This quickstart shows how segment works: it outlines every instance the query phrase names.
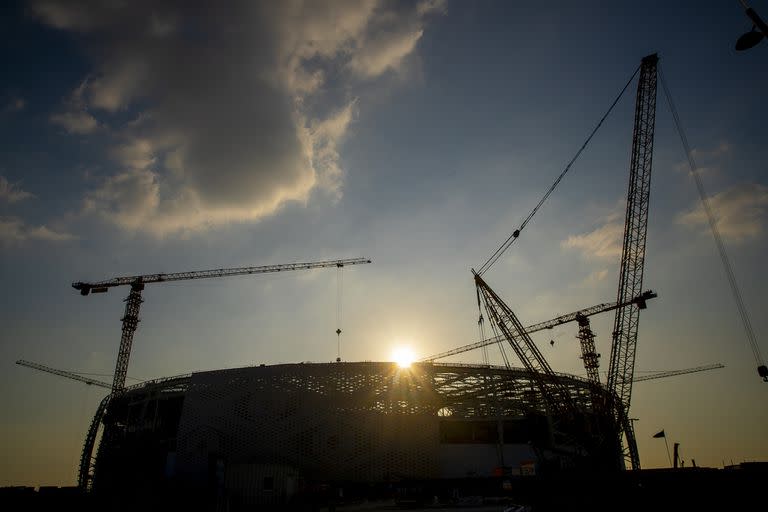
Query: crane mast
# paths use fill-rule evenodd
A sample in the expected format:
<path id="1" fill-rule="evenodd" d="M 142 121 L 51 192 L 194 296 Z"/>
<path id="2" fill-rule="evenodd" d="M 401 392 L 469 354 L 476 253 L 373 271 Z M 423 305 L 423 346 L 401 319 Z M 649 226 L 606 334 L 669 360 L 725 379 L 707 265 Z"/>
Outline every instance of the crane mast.
<path id="1" fill-rule="evenodd" d="M 121 393 L 124 389 L 132 345 L 133 337 L 139 322 L 139 316 L 140 307 L 143 302 L 141 294 L 144 288 L 143 282 L 136 282 L 131 285 L 131 290 L 128 296 L 125 300 L 126 304 L 125 311 L 122 321 L 122 331 L 118 354 L 112 385 L 112 393 Z"/>
<path id="2" fill-rule="evenodd" d="M 587 378 L 594 386 L 600 386 L 599 367 L 599 362 L 600 354 L 596 352 L 595 339 L 595 335 L 591 328 L 589 318 L 583 315 L 579 315 L 576 319 L 579 327 L 579 331 L 577 337 L 580 341 L 581 351 L 582 353 L 581 358 L 587 373 Z"/>
<path id="3" fill-rule="evenodd" d="M 623 245 L 620 270 L 617 303 L 623 303 L 638 294 L 642 286 L 648 219 L 655 121 L 658 55 L 652 54 L 642 59 L 637 92 Z M 617 424 L 623 425 L 627 439 L 626 457 L 634 470 L 640 468 L 639 456 L 631 424 L 627 417 L 630 406 L 637 340 L 640 308 L 628 305 L 616 310 L 607 385 L 610 399 L 614 402 L 610 406 Z"/>

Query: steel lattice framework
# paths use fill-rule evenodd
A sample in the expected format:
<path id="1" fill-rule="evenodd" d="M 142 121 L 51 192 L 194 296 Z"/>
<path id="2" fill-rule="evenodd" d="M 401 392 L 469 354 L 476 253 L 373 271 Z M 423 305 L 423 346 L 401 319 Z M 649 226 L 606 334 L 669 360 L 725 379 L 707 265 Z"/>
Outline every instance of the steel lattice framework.
<path id="1" fill-rule="evenodd" d="M 617 303 L 625 303 L 640 293 L 642 287 L 648 220 L 656 105 L 658 55 L 652 54 L 642 60 L 637 93 L 626 214 Z M 608 379 L 608 396 L 617 398 L 611 406 L 616 422 L 625 426 L 624 430 L 630 434 L 627 439 L 626 455 L 633 469 L 640 469 L 639 455 L 630 422 L 627 417 L 630 406 L 637 340 L 640 308 L 632 304 L 616 309 Z"/>
<path id="2" fill-rule="evenodd" d="M 144 284 L 199 279 L 224 277 L 298 270 L 330 267 L 334 266 L 339 267 L 371 263 L 371 259 L 363 258 L 354 258 L 350 259 L 342 259 L 321 261 L 231 268 L 180 272 L 174 273 L 161 273 L 136 276 L 125 276 L 97 282 L 72 282 L 72 287 L 80 291 L 81 295 L 87 295 L 91 292 L 96 293 L 104 292 L 112 287 L 130 285 L 140 282 Z"/>
<path id="3" fill-rule="evenodd" d="M 139 315 L 140 307 L 143 301 L 141 292 L 145 286 L 141 283 L 134 283 L 131 287 L 129 295 L 125 300 L 126 304 L 125 311 L 122 321 L 122 331 L 121 338 L 112 385 L 112 393 L 120 393 L 124 389 L 129 363 L 133 337 L 139 322 Z"/>
<path id="4" fill-rule="evenodd" d="M 579 326 L 579 331 L 577 337 L 580 341 L 581 351 L 581 355 L 587 374 L 587 379 L 595 385 L 600 385 L 599 368 L 599 359 L 600 355 L 596 352 L 595 335 L 591 328 L 588 316 L 579 315 L 576 320 Z"/>
<path id="5" fill-rule="evenodd" d="M 649 290 L 634 298 L 630 301 L 625 303 L 604 303 L 593 306 L 574 312 L 559 316 L 553 319 L 535 324 L 530 325 L 524 329 L 529 335 L 539 331 L 556 327 L 573 321 L 577 321 L 580 316 L 587 317 L 601 313 L 611 311 L 629 304 L 637 304 L 644 309 L 647 301 L 658 296 L 657 294 Z M 420 359 L 425 362 L 436 360 L 463 353 L 501 342 L 505 341 L 504 335 L 498 335 L 490 338 L 462 346 L 430 356 Z"/>
<path id="6" fill-rule="evenodd" d="M 520 360 L 533 378 L 543 398 L 551 424 L 551 432 L 553 441 L 563 453 L 570 453 L 567 465 L 605 469 L 619 467 L 615 454 L 619 445 L 613 442 L 620 436 L 612 434 L 620 428 L 603 404 L 613 401 L 605 396 L 606 390 L 600 386 L 596 363 L 597 356 L 594 349 L 594 337 L 586 323 L 587 336 L 582 325 L 582 352 L 590 377 L 589 381 L 592 399 L 592 410 L 573 400 L 569 391 L 562 381 L 552 369 L 511 309 L 488 285 L 479 274 L 474 273 L 479 308 L 482 300 L 494 331 L 500 330 Z M 586 318 L 580 315 L 577 319 L 581 325 Z M 633 437 L 628 430 L 627 437 Z"/>
<path id="7" fill-rule="evenodd" d="M 499 329 L 525 367 L 534 378 L 550 412 L 563 416 L 569 414 L 576 409 L 567 390 L 557 378 L 553 378 L 555 373 L 514 313 L 498 295 L 487 284 L 479 274 L 475 273 L 474 277 L 478 294 L 478 303 L 482 299 L 494 330 Z"/>
<path id="8" fill-rule="evenodd" d="M 91 486 L 94 467 L 93 450 L 106 410 L 112 396 L 111 394 L 104 397 L 100 403 L 94 416 L 90 424 L 82 450 L 78 471 L 78 487 L 83 490 L 90 490 Z"/>
<path id="9" fill-rule="evenodd" d="M 440 461 L 453 445 L 443 443 L 440 430 L 447 425 L 466 425 L 505 422 L 534 425 L 537 438 L 549 439 L 547 415 L 550 409 L 536 382 L 540 376 L 525 369 L 480 365 L 416 363 L 404 370 L 389 362 L 363 362 L 355 363 L 304 363 L 216 370 L 134 385 L 100 408 L 88 436 L 81 461 L 80 482 L 86 488 L 91 481 L 96 491 L 116 485 L 131 488 L 135 479 L 146 478 L 158 453 L 143 455 L 142 447 L 163 447 L 165 440 L 172 440 L 179 474 L 196 475 L 208 468 L 208 453 L 215 453 L 236 465 L 239 460 L 286 464 L 301 471 L 307 478 L 375 482 L 396 474 L 422 478 L 439 478 L 445 467 Z M 550 376 L 580 410 L 591 412 L 593 387 L 587 380 L 564 374 Z M 161 415 L 168 402 L 183 400 L 175 428 L 167 430 L 169 417 Z M 104 431 L 94 466 L 91 462 L 97 428 L 103 417 Z M 530 450 L 528 443 L 504 438 L 508 449 Z M 492 452 L 478 445 L 478 454 Z"/>
<path id="10" fill-rule="evenodd" d="M 118 394 L 111 393 L 102 399 L 90 424 L 84 443 L 78 469 L 78 487 L 84 490 L 91 490 L 96 467 L 93 453 L 98 435 L 110 407 L 115 408 L 121 406 L 115 404 L 118 400 L 123 399 L 125 394 L 129 394 L 134 401 L 153 394 L 181 394 L 186 391 L 191 374 L 174 376 L 143 382 L 123 388 L 122 392 Z M 113 442 L 117 435 L 112 429 L 109 433 L 103 432 L 102 443 L 107 445 Z"/>
<path id="11" fill-rule="evenodd" d="M 111 385 L 108 383 L 72 372 L 52 368 L 41 364 L 23 360 L 18 360 L 16 364 L 38 370 L 55 375 L 58 375 L 70 379 L 82 382 L 88 385 L 93 385 L 104 388 L 111 389 Z"/>

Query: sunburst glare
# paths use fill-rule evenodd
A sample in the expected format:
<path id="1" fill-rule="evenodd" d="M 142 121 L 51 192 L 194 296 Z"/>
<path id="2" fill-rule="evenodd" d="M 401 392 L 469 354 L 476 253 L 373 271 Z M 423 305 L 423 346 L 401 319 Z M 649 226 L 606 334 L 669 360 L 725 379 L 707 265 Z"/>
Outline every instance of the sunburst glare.
<path id="1" fill-rule="evenodd" d="M 410 347 L 406 346 L 397 346 L 392 352 L 392 360 L 401 368 L 408 368 L 413 363 L 415 359 L 415 355 L 413 351 Z"/>

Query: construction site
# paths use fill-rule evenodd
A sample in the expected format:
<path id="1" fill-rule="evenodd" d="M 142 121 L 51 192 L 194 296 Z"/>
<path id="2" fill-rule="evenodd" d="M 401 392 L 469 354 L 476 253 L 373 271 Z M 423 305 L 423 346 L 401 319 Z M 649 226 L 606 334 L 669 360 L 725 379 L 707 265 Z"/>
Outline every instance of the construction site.
<path id="1" fill-rule="evenodd" d="M 620 271 L 616 301 L 590 306 L 536 325 L 524 325 L 486 280 L 485 273 L 518 238 L 595 133 L 610 110 L 538 204 L 483 265 L 473 270 L 479 325 L 493 332 L 487 338 L 403 365 L 390 362 L 302 362 L 209 370 L 126 385 L 133 336 L 137 332 L 144 289 L 166 282 L 369 264 L 367 258 L 123 277 L 71 284 L 83 297 L 128 288 L 114 379 L 110 383 L 25 361 L 19 364 L 108 389 L 85 434 L 78 470 L 78 506 L 127 510 L 183 509 L 227 511 L 293 508 L 299 510 L 350 508 L 363 502 L 430 508 L 456 506 L 469 496 L 500 500 L 496 504 L 519 503 L 537 510 L 594 509 L 657 510 L 695 505 L 750 503 L 767 470 L 761 465 L 731 471 L 679 466 L 676 452 L 673 470 L 643 470 L 631 413 L 633 382 L 721 368 L 720 363 L 643 377 L 634 375 L 641 314 L 657 296 L 643 281 L 649 209 L 657 95 L 657 54 L 645 57 L 621 93 L 637 80 Z M 585 377 L 557 372 L 531 337 L 532 333 L 567 324 L 575 325 Z M 505 365 L 444 363 L 446 356 L 498 346 Z M 609 354 L 599 355 L 589 318 L 606 312 L 614 315 Z M 756 376 L 768 381 L 768 368 L 758 359 Z"/>

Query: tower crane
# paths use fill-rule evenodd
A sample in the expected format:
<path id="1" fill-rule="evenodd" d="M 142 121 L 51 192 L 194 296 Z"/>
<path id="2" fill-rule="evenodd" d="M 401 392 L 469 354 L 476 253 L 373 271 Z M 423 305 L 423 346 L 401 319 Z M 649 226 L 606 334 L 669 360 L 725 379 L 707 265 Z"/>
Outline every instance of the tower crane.
<path id="1" fill-rule="evenodd" d="M 559 316 L 553 319 L 528 326 L 524 329 L 529 335 L 542 330 L 549 329 L 574 321 L 584 322 L 584 319 L 597 314 L 611 311 L 629 304 L 637 304 L 639 308 L 644 309 L 648 300 L 656 298 L 657 294 L 651 290 L 647 290 L 627 303 L 604 303 L 593 306 L 574 312 Z M 503 335 L 499 335 L 459 347 L 420 359 L 423 362 L 429 362 L 466 352 L 501 342 L 505 339 Z"/>
<path id="2" fill-rule="evenodd" d="M 112 279 L 95 282 L 72 282 L 72 287 L 79 291 L 81 295 L 86 296 L 92 293 L 101 293 L 108 292 L 110 288 L 121 286 L 130 286 L 130 293 L 125 300 L 126 304 L 125 311 L 122 321 L 122 335 L 112 385 L 112 394 L 120 394 L 124 389 L 133 338 L 139 321 L 139 313 L 142 302 L 142 292 L 147 284 L 199 279 L 245 275 L 330 267 L 341 267 L 352 265 L 372 263 L 370 259 L 361 258 L 310 262 L 207 270 L 172 273 L 165 273 L 118 277 Z"/>
<path id="3" fill-rule="evenodd" d="M 90 484 L 93 458 L 92 454 L 99 428 L 112 401 L 123 395 L 133 338 L 139 321 L 139 313 L 142 302 L 142 292 L 147 284 L 200 279 L 257 274 L 331 267 L 341 268 L 345 266 L 371 263 L 371 259 L 361 258 L 298 263 L 218 269 L 172 273 L 163 273 L 120 277 L 96 282 L 74 282 L 71 286 L 85 296 L 94 293 L 106 293 L 111 288 L 121 286 L 130 286 L 130 291 L 126 300 L 125 312 L 122 320 L 122 335 L 110 394 L 103 399 L 99 406 L 88 431 L 81 456 L 78 475 L 78 485 L 83 489 L 87 489 Z"/>
<path id="4" fill-rule="evenodd" d="M 623 304 L 639 294 L 642 288 L 648 219 L 655 123 L 658 55 L 653 53 L 642 59 L 637 90 L 624 235 L 617 298 L 616 302 Z M 631 397 L 638 332 L 639 308 L 628 305 L 616 309 L 611 348 L 611 356 L 607 380 L 608 396 L 611 403 L 606 405 L 612 411 L 616 425 L 624 425 L 619 431 L 617 442 L 621 444 L 621 430 L 626 435 L 625 459 L 629 459 L 632 469 L 640 469 L 640 461 L 632 425 L 628 419 Z"/>

